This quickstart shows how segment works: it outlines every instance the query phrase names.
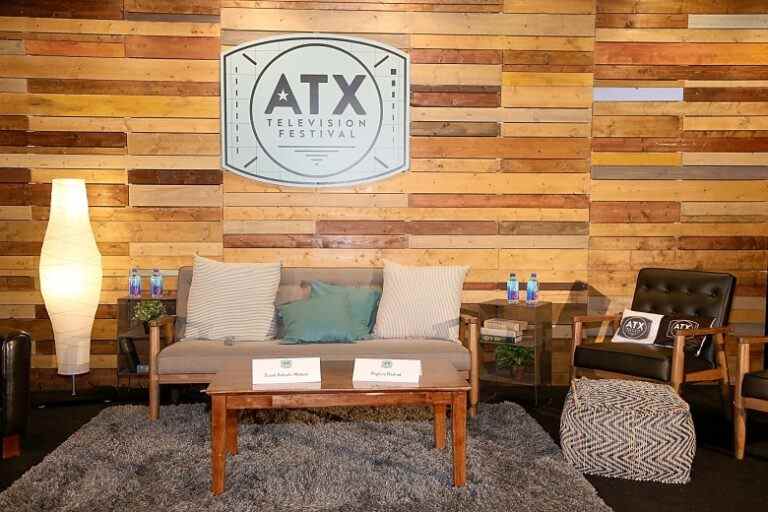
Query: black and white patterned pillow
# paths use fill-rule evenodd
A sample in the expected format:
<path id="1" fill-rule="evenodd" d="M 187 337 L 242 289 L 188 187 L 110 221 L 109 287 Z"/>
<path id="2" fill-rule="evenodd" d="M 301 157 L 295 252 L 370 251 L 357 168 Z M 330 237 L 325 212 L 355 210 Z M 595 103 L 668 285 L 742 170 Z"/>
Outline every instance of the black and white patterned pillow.
<path id="1" fill-rule="evenodd" d="M 714 318 L 685 315 L 664 315 L 655 344 L 671 347 L 674 345 L 674 341 L 677 331 L 711 327 L 714 322 Z M 704 350 L 709 338 L 708 336 L 696 336 L 686 339 L 685 351 L 690 354 L 698 357 L 704 354 Z"/>
<path id="2" fill-rule="evenodd" d="M 636 311 L 625 309 L 623 313 L 621 322 L 619 328 L 612 338 L 612 342 L 618 342 L 648 344 L 652 344 L 655 342 L 663 316 L 656 314 Z"/>

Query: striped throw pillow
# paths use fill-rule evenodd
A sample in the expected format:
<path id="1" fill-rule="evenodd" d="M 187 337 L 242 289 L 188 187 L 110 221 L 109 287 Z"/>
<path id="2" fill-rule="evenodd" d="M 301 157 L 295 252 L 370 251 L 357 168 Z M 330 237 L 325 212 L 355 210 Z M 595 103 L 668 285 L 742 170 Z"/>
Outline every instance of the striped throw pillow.
<path id="1" fill-rule="evenodd" d="M 458 341 L 461 298 L 463 283 L 469 267 L 458 266 L 409 267 L 385 260 L 383 289 L 374 329 L 375 336 L 381 338 L 425 337 Z"/>
<path id="2" fill-rule="evenodd" d="M 223 263 L 196 256 L 194 262 L 192 282 L 189 293 L 187 322 L 185 337 L 189 338 L 231 341 L 262 341 L 270 339 L 274 335 L 273 322 L 275 315 L 275 300 L 281 276 L 281 263 L 250 264 L 236 263 Z"/>

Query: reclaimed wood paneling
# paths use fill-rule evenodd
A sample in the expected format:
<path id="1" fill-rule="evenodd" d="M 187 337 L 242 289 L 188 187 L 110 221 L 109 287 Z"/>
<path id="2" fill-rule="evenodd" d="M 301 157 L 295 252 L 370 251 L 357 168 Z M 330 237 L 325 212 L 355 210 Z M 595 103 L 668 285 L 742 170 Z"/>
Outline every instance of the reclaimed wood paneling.
<path id="1" fill-rule="evenodd" d="M 648 265 L 727 270 L 739 278 L 732 321 L 738 332 L 750 332 L 762 321 L 768 247 L 768 95 L 768 8 L 755 0 L 724 2 L 716 0 L 568 0 L 546 3 L 528 0 L 389 2 L 252 2 L 208 0 L 9 1 L 0 11 L 0 131 L 0 321 L 17 318 L 43 336 L 35 358 L 35 389 L 58 389 L 70 384 L 55 378 L 53 345 L 35 274 L 47 217 L 51 179 L 76 176 L 87 180 L 94 230 L 103 255 L 106 275 L 95 338 L 93 384 L 115 383 L 114 304 L 130 266 L 174 270 L 199 254 L 229 261 L 282 261 L 285 266 L 372 267 L 388 259 L 408 264 L 466 264 L 472 266 L 463 295 L 467 302 L 503 297 L 507 273 L 540 272 L 544 298 L 555 302 L 554 383 L 566 383 L 569 322 L 574 313 L 614 311 L 628 304 L 638 268 Z M 411 172 L 384 181 L 348 189 L 289 189 L 244 179 L 220 170 L 218 60 L 221 51 L 239 43 L 287 32 L 335 32 L 376 39 L 409 51 L 413 63 Z"/>
<path id="2" fill-rule="evenodd" d="M 590 313 L 618 311 L 630 303 L 636 271 L 645 265 L 722 270 L 738 275 L 735 303 L 746 303 L 752 296 L 765 296 L 766 280 L 766 208 L 768 195 L 768 146 L 762 143 L 767 128 L 764 122 L 768 71 L 768 26 L 765 22 L 768 4 L 756 1 L 722 2 L 711 0 L 597 0 L 595 56 L 596 102 L 593 106 L 592 166 L 590 189 Z M 764 305 L 734 306 L 730 320 L 737 333 L 751 332 L 765 320 Z M 607 94 L 601 90 L 620 89 L 625 92 Z M 665 98 L 663 91 L 676 92 Z"/>

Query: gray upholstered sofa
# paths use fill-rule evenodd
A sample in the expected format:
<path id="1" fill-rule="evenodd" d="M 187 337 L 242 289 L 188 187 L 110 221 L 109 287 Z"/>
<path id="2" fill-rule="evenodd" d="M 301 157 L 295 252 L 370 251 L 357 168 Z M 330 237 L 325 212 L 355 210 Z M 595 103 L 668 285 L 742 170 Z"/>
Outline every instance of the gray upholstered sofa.
<path id="1" fill-rule="evenodd" d="M 229 343 L 223 341 L 184 339 L 189 290 L 192 280 L 192 267 L 183 267 L 179 270 L 176 310 L 176 315 L 165 317 L 150 323 L 150 419 L 156 419 L 159 414 L 159 388 L 160 384 L 208 383 L 214 375 L 234 361 L 256 358 L 301 357 L 318 356 L 323 360 L 352 360 L 357 357 L 388 358 L 442 358 L 450 361 L 471 383 L 470 410 L 475 415 L 478 398 L 479 386 L 478 370 L 479 366 L 478 348 L 479 330 L 476 318 L 462 314 L 462 343 L 436 339 L 378 339 L 362 340 L 352 344 L 346 343 L 303 344 L 284 345 L 279 343 L 280 328 L 277 340 Z M 276 303 L 281 304 L 306 298 L 309 292 L 308 282 L 315 280 L 347 286 L 382 286 L 383 276 L 382 269 L 339 269 L 283 268 Z"/>

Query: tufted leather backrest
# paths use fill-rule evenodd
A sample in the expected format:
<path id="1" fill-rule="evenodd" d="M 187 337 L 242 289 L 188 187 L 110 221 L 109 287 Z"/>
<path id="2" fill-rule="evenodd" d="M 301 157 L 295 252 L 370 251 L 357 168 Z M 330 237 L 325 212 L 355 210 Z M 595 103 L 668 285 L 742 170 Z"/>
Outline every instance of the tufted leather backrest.
<path id="1" fill-rule="evenodd" d="M 736 282 L 736 278 L 730 274 L 685 270 L 647 268 L 640 270 L 637 279 L 631 310 L 660 314 L 682 314 L 715 318 L 714 326 L 721 326 L 727 323 Z"/>

